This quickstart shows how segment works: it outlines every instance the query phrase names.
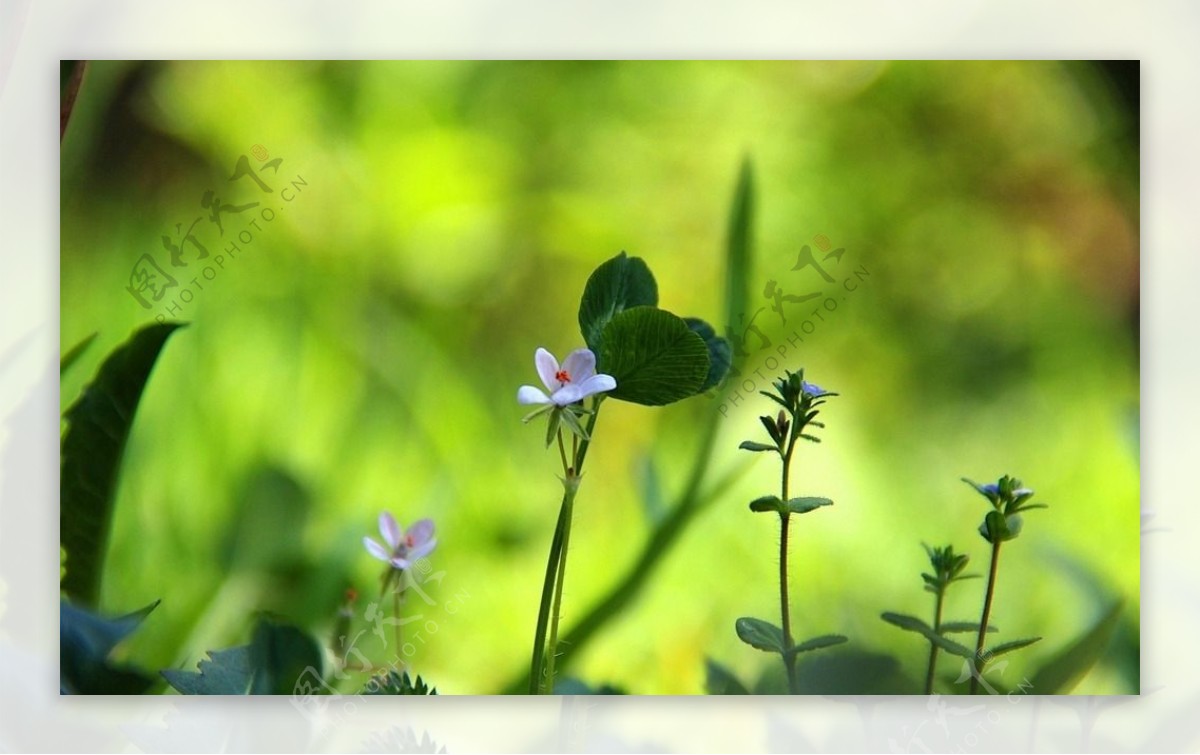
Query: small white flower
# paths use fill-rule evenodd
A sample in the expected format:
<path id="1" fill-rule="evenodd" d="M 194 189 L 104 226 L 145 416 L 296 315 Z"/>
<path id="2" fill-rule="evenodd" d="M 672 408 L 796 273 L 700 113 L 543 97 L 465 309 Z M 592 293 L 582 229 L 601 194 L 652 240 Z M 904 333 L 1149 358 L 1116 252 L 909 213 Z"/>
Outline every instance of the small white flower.
<path id="1" fill-rule="evenodd" d="M 610 391 L 616 388 L 616 381 L 611 375 L 595 373 L 595 354 L 586 348 L 574 350 L 560 365 L 556 358 L 544 348 L 538 348 L 535 354 L 535 366 L 548 393 L 529 385 L 520 386 L 517 397 L 520 404 L 553 404 L 560 407 L 569 405 L 593 394 Z"/>
<path id="2" fill-rule="evenodd" d="M 434 522 L 429 519 L 423 519 L 416 522 L 406 531 L 402 531 L 392 515 L 385 511 L 379 516 L 379 530 L 388 547 L 385 547 L 370 537 L 364 537 L 363 542 L 368 552 L 376 558 L 400 570 L 408 569 L 413 563 L 429 554 L 436 546 L 437 542 L 434 536 Z"/>

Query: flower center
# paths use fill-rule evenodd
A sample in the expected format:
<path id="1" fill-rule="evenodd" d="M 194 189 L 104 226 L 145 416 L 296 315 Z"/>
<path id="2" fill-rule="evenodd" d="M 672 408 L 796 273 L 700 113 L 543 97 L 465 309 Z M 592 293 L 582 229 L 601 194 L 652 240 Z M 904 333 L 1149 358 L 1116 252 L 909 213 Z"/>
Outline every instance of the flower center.
<path id="1" fill-rule="evenodd" d="M 556 380 L 561 383 L 566 383 L 570 382 L 570 377 L 569 373 L 565 370 L 559 370 L 555 375 Z"/>

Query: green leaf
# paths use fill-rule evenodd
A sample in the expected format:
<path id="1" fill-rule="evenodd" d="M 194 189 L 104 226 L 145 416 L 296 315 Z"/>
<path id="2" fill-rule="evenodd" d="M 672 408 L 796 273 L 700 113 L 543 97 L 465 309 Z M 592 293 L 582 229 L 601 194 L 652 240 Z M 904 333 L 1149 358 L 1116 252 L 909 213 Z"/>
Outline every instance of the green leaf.
<path id="1" fill-rule="evenodd" d="M 96 339 L 98 333 L 94 332 L 73 347 L 65 354 L 60 358 L 60 376 L 65 373 Z"/>
<path id="2" fill-rule="evenodd" d="M 250 661 L 253 673 L 249 694 L 266 694 L 293 695 L 303 678 L 308 677 L 319 681 L 323 675 L 323 653 L 317 642 L 307 633 L 296 627 L 264 618 L 257 623 L 249 651 Z"/>
<path id="3" fill-rule="evenodd" d="M 832 634 L 816 637 L 797 644 L 786 652 L 790 654 L 798 654 L 841 644 L 848 642 L 848 638 L 841 635 Z"/>
<path id="4" fill-rule="evenodd" d="M 696 318 L 683 318 L 689 328 L 703 339 L 707 348 L 710 362 L 708 372 L 699 392 L 707 391 L 717 385 L 723 380 L 730 370 L 732 358 L 732 349 L 728 340 L 717 335 L 713 327 L 703 320 Z"/>
<path id="5" fill-rule="evenodd" d="M 1041 636 L 1010 641 L 1006 642 L 985 650 L 983 656 L 984 661 L 986 662 L 1000 656 L 1031 645 L 1041 640 Z"/>
<path id="6" fill-rule="evenodd" d="M 436 688 L 430 687 L 419 675 L 414 679 L 410 677 L 407 671 L 401 672 L 390 670 L 386 673 L 371 678 L 363 688 L 360 694 L 369 695 L 437 695 Z"/>
<path id="7" fill-rule="evenodd" d="M 778 446 L 767 444 L 747 440 L 742 442 L 739 446 L 740 449 L 756 452 L 778 451 Z"/>
<path id="8" fill-rule="evenodd" d="M 706 675 L 705 688 L 707 695 L 747 695 L 751 693 L 729 669 L 710 658 L 705 658 Z"/>
<path id="9" fill-rule="evenodd" d="M 563 412 L 560 407 L 555 407 L 551 412 L 549 416 L 545 444 L 547 448 L 553 443 L 557 435 L 561 421 Z"/>
<path id="10" fill-rule="evenodd" d="M 115 619 L 100 617 L 65 600 L 60 600 L 60 694 L 142 694 L 154 684 L 154 678 L 136 667 L 110 662 L 109 656 L 116 645 L 133 632 L 158 605 L 158 600 L 140 610 Z"/>
<path id="11" fill-rule="evenodd" d="M 749 505 L 750 510 L 757 513 L 768 512 L 782 513 L 787 510 L 779 496 L 767 495 L 758 498 L 752 501 Z"/>
<path id="12" fill-rule="evenodd" d="M 784 637 L 780 628 L 766 621 L 751 617 L 741 617 L 735 623 L 735 629 L 740 639 L 755 648 L 766 652 L 784 653 Z"/>
<path id="13" fill-rule="evenodd" d="M 569 407 L 562 409 L 560 413 L 563 424 L 568 428 L 570 432 L 584 440 L 590 440 L 588 434 L 580 423 L 578 418 Z"/>
<path id="14" fill-rule="evenodd" d="M 160 672 L 172 688 L 185 695 L 244 695 L 248 693 L 253 675 L 250 657 L 250 645 L 246 645 L 215 651 L 207 651 L 208 658 L 199 660 L 198 671 L 166 669 Z"/>
<path id="15" fill-rule="evenodd" d="M 636 257 L 629 257 L 623 252 L 601 264 L 590 276 L 585 286 L 578 315 L 579 324 L 588 348 L 598 355 L 601 351 L 606 327 L 613 318 L 625 310 L 640 306 L 657 306 L 657 284 L 645 261 Z"/>
<path id="16" fill-rule="evenodd" d="M 746 157 L 741 165 L 731 207 L 727 234 L 725 279 L 726 283 L 725 301 L 726 305 L 725 323 L 728 328 L 733 328 L 747 313 L 748 306 L 750 269 L 752 257 L 753 239 L 752 233 L 754 213 L 754 177 L 752 162 Z"/>
<path id="17" fill-rule="evenodd" d="M 942 634 L 955 633 L 977 633 L 979 628 L 979 622 L 955 621 L 957 622 L 944 622 L 940 625 L 939 630 Z M 998 631 L 995 626 L 989 625 L 986 631 L 989 633 L 994 633 Z"/>
<path id="18" fill-rule="evenodd" d="M 105 359 L 95 379 L 66 413 L 68 429 L 62 441 L 60 479 L 60 539 L 68 554 L 70 568 L 61 585 L 66 594 L 82 604 L 94 605 L 100 587 L 104 555 L 110 527 L 119 468 L 124 449 L 146 381 L 166 340 L 181 325 L 170 323 L 144 327 Z"/>
<path id="19" fill-rule="evenodd" d="M 886 612 L 880 616 L 885 621 L 903 629 L 920 634 L 932 643 L 952 654 L 961 657 L 970 659 L 974 657 L 974 651 L 937 633 L 927 624 L 916 617 L 888 612 Z"/>
<path id="20" fill-rule="evenodd" d="M 1032 693 L 1040 695 L 1065 694 L 1071 691 L 1083 678 L 1104 653 L 1117 626 L 1123 603 L 1117 601 L 1097 623 L 1040 668 L 1032 678 Z"/>
<path id="21" fill-rule="evenodd" d="M 807 513 L 821 507 L 833 505 L 833 501 L 827 498 L 819 497 L 796 497 L 788 500 L 786 504 L 786 509 L 792 513 L 797 514 L 802 514 Z"/>
<path id="22" fill-rule="evenodd" d="M 646 305 L 625 310 L 611 319 L 605 329 L 598 371 L 614 376 L 618 386 L 607 396 L 648 406 L 665 405 L 697 394 L 709 370 L 708 350 L 703 340 L 680 318 L 666 311 Z"/>

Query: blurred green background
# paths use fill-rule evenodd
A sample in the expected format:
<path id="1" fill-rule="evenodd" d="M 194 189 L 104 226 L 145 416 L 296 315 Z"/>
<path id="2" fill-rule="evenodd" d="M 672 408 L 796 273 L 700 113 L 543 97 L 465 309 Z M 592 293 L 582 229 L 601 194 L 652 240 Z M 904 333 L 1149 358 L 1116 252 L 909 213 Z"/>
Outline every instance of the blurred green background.
<path id="1" fill-rule="evenodd" d="M 255 610 L 275 611 L 327 637 L 347 586 L 359 589 L 359 651 L 386 658 L 362 614 L 378 593 L 379 565 L 360 546 L 380 511 L 436 520 L 440 545 L 431 560 L 442 579 L 406 608 L 429 624 L 411 665 L 445 693 L 495 693 L 527 667 L 545 562 L 561 488 L 540 427 L 521 425 L 516 387 L 534 382 L 533 349 L 542 345 L 561 356 L 582 344 L 575 316 L 587 274 L 621 249 L 645 259 L 658 278 L 662 306 L 720 324 L 724 309 L 724 235 L 739 162 L 753 158 L 758 192 L 750 309 L 768 308 L 767 281 L 794 295 L 818 288 L 814 271 L 792 271 L 801 246 L 823 234 L 846 254 L 830 271 L 839 281 L 861 265 L 871 273 L 789 356 L 787 365 L 841 396 L 826 406 L 824 443 L 800 448 L 793 489 L 837 502 L 793 524 L 793 621 L 798 637 L 843 632 L 856 650 L 898 654 L 901 674 L 920 680 L 927 646 L 877 618 L 885 609 L 929 617 L 933 597 L 921 591 L 922 543 L 952 543 L 984 571 L 988 546 L 975 531 L 988 504 L 958 479 L 1017 474 L 1052 508 L 1027 516 L 1024 535 L 1004 552 L 993 620 L 1006 639 L 1041 634 L 1045 641 L 1009 658 L 1012 684 L 1087 628 L 1115 598 L 1126 599 L 1123 625 L 1109 653 L 1076 692 L 1137 693 L 1139 636 L 1138 260 L 1139 183 L 1136 68 L 1077 63 L 787 63 L 92 62 L 62 148 L 61 297 L 63 351 L 97 330 L 97 341 L 62 381 L 62 408 L 76 399 L 105 354 L 158 314 L 206 264 L 186 245 L 187 276 L 150 310 L 125 291 L 141 254 L 175 275 L 161 240 L 205 215 L 203 193 L 256 209 L 223 214 L 224 235 L 204 216 L 193 234 L 226 264 L 170 316 L 192 323 L 170 340 L 147 387 L 124 463 L 101 606 L 116 613 L 164 599 L 124 652 L 147 668 L 194 665 L 205 650 L 245 642 Z M 748 614 L 777 620 L 777 523 L 747 511 L 746 502 L 775 488 L 777 465 L 735 449 L 761 433 L 762 398 L 739 401 L 721 421 L 712 474 L 749 466 L 730 491 L 702 511 L 637 599 L 579 653 L 568 673 L 638 693 L 701 693 L 706 655 L 751 681 L 772 662 L 735 638 L 733 620 Z M 703 396 L 661 409 L 607 402 L 580 494 L 563 601 L 567 629 L 628 570 L 662 511 L 646 502 L 654 478 L 669 502 L 684 482 L 704 418 L 719 402 Z M 757 317 L 773 344 L 782 344 L 816 302 Z M 978 618 L 982 582 L 952 591 L 947 619 Z M 242 154 L 273 192 L 230 176 Z M 234 239 L 263 206 L 276 209 L 245 244 Z M 763 366 L 752 336 L 748 370 Z"/>

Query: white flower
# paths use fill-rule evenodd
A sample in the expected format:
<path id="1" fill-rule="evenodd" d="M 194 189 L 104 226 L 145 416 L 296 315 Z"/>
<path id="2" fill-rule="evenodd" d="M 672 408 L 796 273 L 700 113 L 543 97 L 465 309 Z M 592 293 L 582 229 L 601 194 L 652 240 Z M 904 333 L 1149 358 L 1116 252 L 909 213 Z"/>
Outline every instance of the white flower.
<path id="1" fill-rule="evenodd" d="M 548 393 L 529 385 L 520 386 L 517 397 L 520 404 L 553 404 L 557 406 L 566 406 L 594 394 L 616 389 L 616 381 L 611 375 L 595 373 L 595 354 L 586 348 L 576 350 L 569 354 L 560 366 L 556 358 L 544 348 L 538 348 L 535 354 L 535 366 Z"/>
<path id="2" fill-rule="evenodd" d="M 408 530 L 403 532 L 392 515 L 385 511 L 379 516 L 379 530 L 388 548 L 369 537 L 363 539 L 364 545 L 370 554 L 380 560 L 388 563 L 395 568 L 401 570 L 409 568 L 414 562 L 427 555 L 436 547 L 437 542 L 434 536 L 434 522 L 428 518 L 415 522 Z"/>

